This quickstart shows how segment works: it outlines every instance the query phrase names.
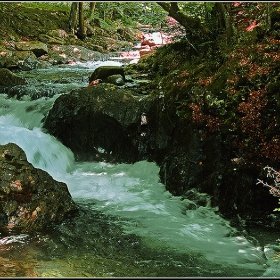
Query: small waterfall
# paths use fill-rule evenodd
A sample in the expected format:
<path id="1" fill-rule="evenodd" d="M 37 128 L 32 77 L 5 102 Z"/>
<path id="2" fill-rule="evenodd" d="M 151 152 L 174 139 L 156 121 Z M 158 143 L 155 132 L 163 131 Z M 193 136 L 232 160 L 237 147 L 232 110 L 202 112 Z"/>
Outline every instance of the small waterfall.
<path id="1" fill-rule="evenodd" d="M 8 99 L 5 94 L 0 94 L 0 123 L 6 124 L 8 128 L 8 126 L 24 127 L 30 129 L 37 127 L 41 127 L 43 118 L 44 118 L 51 108 L 57 96 L 47 99 L 43 98 L 36 100 L 31 101 L 29 100 L 21 100 L 21 101 L 14 99 Z"/>

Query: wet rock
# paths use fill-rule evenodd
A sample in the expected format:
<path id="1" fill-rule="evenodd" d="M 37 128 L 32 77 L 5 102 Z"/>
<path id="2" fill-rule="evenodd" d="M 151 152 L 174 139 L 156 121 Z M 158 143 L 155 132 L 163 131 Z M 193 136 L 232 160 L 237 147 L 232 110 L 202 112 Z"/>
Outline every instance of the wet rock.
<path id="1" fill-rule="evenodd" d="M 104 81 L 102 82 L 114 84 L 118 86 L 122 86 L 125 85 L 125 82 L 122 76 L 120 75 L 112 75 L 108 77 L 102 80 Z"/>
<path id="2" fill-rule="evenodd" d="M 2 51 L 0 54 L 0 68 L 6 68 L 10 69 L 23 68 L 25 64 L 28 65 L 26 70 L 30 70 L 30 67 L 36 68 L 36 66 L 38 63 L 36 55 L 31 51 L 10 51 L 6 50 L 8 51 Z M 24 70 L 26 69 L 21 69 Z"/>
<path id="3" fill-rule="evenodd" d="M 197 198 L 191 190 L 195 189 L 200 193 L 206 193 L 211 196 L 211 206 L 218 207 L 220 213 L 226 218 L 233 221 L 237 218 L 245 219 L 247 223 L 254 223 L 262 220 L 262 224 L 271 226 L 277 222 L 271 222 L 266 218 L 277 206 L 277 199 L 269 194 L 268 190 L 261 186 L 256 184 L 259 173 L 259 168 L 245 163 L 232 157 L 232 155 L 228 148 L 230 142 L 227 141 L 218 135 L 214 135 L 206 140 L 202 140 L 199 132 L 194 125 L 189 125 L 184 128 L 179 129 L 179 126 L 174 129 L 176 131 L 170 141 L 164 159 L 158 163 L 160 167 L 159 175 L 166 188 L 174 195 L 182 196 L 197 201 Z"/>
<path id="4" fill-rule="evenodd" d="M 40 87 L 32 85 L 25 85 L 21 86 L 17 85 L 12 87 L 7 90 L 7 94 L 9 98 L 15 98 L 19 100 L 21 100 L 25 97 L 27 97 L 31 100 L 35 100 L 40 98 L 45 97 L 49 98 L 54 96 L 57 92 L 54 88 L 50 87 Z"/>
<path id="5" fill-rule="evenodd" d="M 119 66 L 101 66 L 97 68 L 96 68 L 89 78 L 89 83 L 90 83 L 95 80 L 99 79 L 103 80 L 102 81 L 110 76 L 115 75 L 122 75 L 120 76 L 124 79 L 122 80 L 125 81 L 125 75 L 123 67 Z"/>
<path id="6" fill-rule="evenodd" d="M 9 70 L 10 69 L 4 68 L 0 68 L 0 85 L 3 86 L 4 86 L 23 85 L 28 84 L 27 80 L 18 76 Z"/>
<path id="7" fill-rule="evenodd" d="M 95 51 L 102 53 L 104 53 L 105 52 L 103 47 L 96 44 L 89 44 L 91 43 L 87 44 L 87 48 L 92 50 Z"/>
<path id="8" fill-rule="evenodd" d="M 185 193 L 183 197 L 187 199 L 200 206 L 207 207 L 211 206 L 211 196 L 206 193 L 200 193 L 196 190 L 198 189 L 192 188 L 194 189 L 191 189 L 186 192 Z"/>
<path id="9" fill-rule="evenodd" d="M 155 130 L 152 115 L 148 112 L 153 112 L 156 100 L 150 96 L 137 96 L 133 95 L 133 90 L 129 89 L 123 89 L 107 83 L 102 83 L 97 85 L 72 91 L 71 93 L 58 97 L 45 120 L 43 127 L 51 134 L 58 138 L 61 142 L 72 150 L 75 155 L 76 160 L 84 160 L 122 162 L 132 162 L 143 159 L 147 154 L 152 158 L 154 151 L 152 136 L 151 131 Z M 148 124 L 144 125 L 141 121 L 141 116 L 143 112 L 147 113 Z"/>
<path id="10" fill-rule="evenodd" d="M 65 183 L 59 182 L 55 180 L 46 172 L 40 169 L 34 167 L 27 160 L 25 153 L 20 147 L 13 143 L 0 146 L 0 224 L 0 230 L 10 232 L 27 232 L 42 229 L 54 223 L 63 221 L 67 217 L 77 211 L 76 205 L 73 201 Z"/>

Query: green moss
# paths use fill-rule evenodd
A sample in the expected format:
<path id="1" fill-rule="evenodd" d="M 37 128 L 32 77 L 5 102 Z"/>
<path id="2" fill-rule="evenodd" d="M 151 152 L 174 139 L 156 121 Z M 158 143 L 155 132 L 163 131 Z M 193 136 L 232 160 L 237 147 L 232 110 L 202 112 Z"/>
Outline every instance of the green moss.
<path id="1" fill-rule="evenodd" d="M 226 69 L 223 69 L 217 73 L 216 74 L 214 77 L 213 82 L 208 85 L 206 89 L 208 91 L 209 91 L 215 96 L 219 99 L 225 99 L 227 95 L 226 91 L 225 91 L 228 75 Z"/>
<path id="2" fill-rule="evenodd" d="M 280 100 L 279 98 L 280 86 L 280 80 L 276 80 L 278 81 L 270 82 L 267 86 L 267 92 L 270 96 L 270 94 L 275 95 L 275 93 L 278 97 L 277 100 Z"/>

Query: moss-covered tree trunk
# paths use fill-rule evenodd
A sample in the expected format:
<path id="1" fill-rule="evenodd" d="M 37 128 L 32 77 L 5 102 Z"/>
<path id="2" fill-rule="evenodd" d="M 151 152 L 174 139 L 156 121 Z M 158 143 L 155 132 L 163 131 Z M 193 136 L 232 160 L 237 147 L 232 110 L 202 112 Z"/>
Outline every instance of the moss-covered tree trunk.
<path id="1" fill-rule="evenodd" d="M 266 5 L 266 27 L 265 25 L 267 31 L 268 30 L 271 28 L 271 14 L 272 10 L 271 3 L 267 2 Z"/>
<path id="2" fill-rule="evenodd" d="M 221 27 L 224 27 L 226 31 L 227 44 L 230 44 L 233 40 L 233 36 L 235 35 L 235 31 L 234 28 L 230 14 L 230 7 L 229 3 L 216 2 L 216 4 L 214 7 L 216 6 L 219 16 L 222 18 L 222 21 L 224 24 L 225 25 Z"/>
<path id="3" fill-rule="evenodd" d="M 93 15 L 95 10 L 96 2 L 90 2 L 89 13 L 87 18 L 89 21 L 89 22 L 93 19 Z"/>
<path id="4" fill-rule="evenodd" d="M 71 7 L 70 15 L 69 20 L 69 28 L 71 33 L 74 34 L 75 34 L 75 29 L 77 21 L 78 7 L 78 2 L 72 2 Z"/>
<path id="5" fill-rule="evenodd" d="M 84 15 L 84 11 L 83 2 L 79 2 L 79 26 L 78 37 L 81 39 L 85 39 L 86 37 L 85 26 Z"/>

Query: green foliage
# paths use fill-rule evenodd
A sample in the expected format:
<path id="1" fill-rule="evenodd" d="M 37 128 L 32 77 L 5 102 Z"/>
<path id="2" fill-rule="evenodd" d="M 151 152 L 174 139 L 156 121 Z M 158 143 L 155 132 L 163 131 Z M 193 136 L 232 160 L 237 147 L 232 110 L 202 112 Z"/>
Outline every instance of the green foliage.
<path id="1" fill-rule="evenodd" d="M 21 6 L 20 2 L 0 2 L 0 12 L 4 13 L 8 10 L 12 9 L 19 10 L 17 9 Z"/>
<path id="2" fill-rule="evenodd" d="M 155 26 L 164 21 L 166 16 L 166 12 L 155 3 L 151 2 L 97 2 L 95 12 L 94 19 L 101 19 L 109 25 L 114 26 L 117 22 L 125 26 L 134 26 L 139 23 L 144 25 L 149 24 Z"/>
<path id="3" fill-rule="evenodd" d="M 98 2 L 97 0 L 92 20 L 102 28 L 111 30 L 123 26 L 135 26 L 139 24 L 144 25 L 149 25 L 154 28 L 170 27 L 170 22 L 167 21 L 168 13 L 155 2 L 119 2 L 115 1 L 111 2 Z M 215 3 L 197 2 L 179 2 L 179 5 L 182 11 L 190 16 L 195 18 L 199 17 L 203 23 Z M 17 5 L 29 8 L 34 8 L 49 11 L 61 11 L 70 12 L 72 2 L 18 2 Z M 90 2 L 83 2 L 84 4 L 85 16 L 88 12 L 90 7 Z M 6 5 L 10 5 L 13 3 L 0 3 L 0 10 L 4 9 Z"/>
<path id="4" fill-rule="evenodd" d="M 140 15 L 139 19 L 139 23 L 146 25 L 150 25 L 154 27 L 157 27 L 163 25 L 167 16 L 167 12 L 162 9 L 158 4 L 151 2 L 142 2 L 139 10 L 140 14 L 138 16 Z"/>
<path id="5" fill-rule="evenodd" d="M 12 4 L 13 5 L 15 4 L 13 3 L 9 3 L 5 2 L 7 3 L 3 2 L 0 2 L 0 10 L 1 12 L 5 12 L 5 10 L 7 6 Z"/>
<path id="6" fill-rule="evenodd" d="M 36 8 L 44 10 L 55 11 L 62 11 L 69 10 L 70 12 L 71 3 L 73 2 L 19 2 L 22 6 L 30 8 Z"/>
<path id="7" fill-rule="evenodd" d="M 280 211 L 280 208 L 276 208 L 272 211 Z M 278 204 L 280 204 L 280 198 L 278 201 Z"/>
<path id="8" fill-rule="evenodd" d="M 178 2 L 178 5 L 181 10 L 186 14 L 191 17 L 196 18 L 200 18 L 200 19 L 202 23 L 205 22 L 208 16 L 215 4 L 215 2 Z"/>

